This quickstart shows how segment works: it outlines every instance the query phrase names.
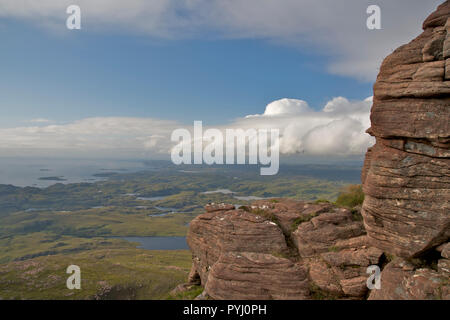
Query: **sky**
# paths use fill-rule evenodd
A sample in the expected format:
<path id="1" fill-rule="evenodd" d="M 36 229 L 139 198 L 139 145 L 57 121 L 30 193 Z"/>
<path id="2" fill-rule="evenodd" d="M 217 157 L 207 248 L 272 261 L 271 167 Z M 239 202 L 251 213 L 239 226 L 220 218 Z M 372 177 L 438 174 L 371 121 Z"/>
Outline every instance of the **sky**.
<path id="1" fill-rule="evenodd" d="M 339 157 L 363 154 L 373 141 L 364 131 L 370 126 L 369 115 L 373 84 L 383 58 L 400 45 L 408 42 L 421 33 L 421 23 L 442 1 L 426 0 L 380 0 L 376 1 L 354 0 L 152 0 L 77 0 L 0 0 L 0 156 L 33 156 L 44 155 L 132 157 L 149 157 L 168 153 L 170 148 L 169 137 L 174 128 L 192 126 L 195 119 L 203 121 L 205 127 L 228 128 L 281 128 L 281 154 L 323 155 Z M 66 7 L 75 3 L 81 7 L 81 30 L 66 30 Z M 372 3 L 381 7 L 382 30 L 368 30 L 366 26 L 367 8 Z"/>

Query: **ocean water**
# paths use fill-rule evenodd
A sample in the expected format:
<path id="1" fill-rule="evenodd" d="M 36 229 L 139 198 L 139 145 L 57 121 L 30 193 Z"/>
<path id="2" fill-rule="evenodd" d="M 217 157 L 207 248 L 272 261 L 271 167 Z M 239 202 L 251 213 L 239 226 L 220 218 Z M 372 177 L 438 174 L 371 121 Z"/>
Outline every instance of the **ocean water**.
<path id="1" fill-rule="evenodd" d="M 107 177 L 93 176 L 95 174 L 105 174 L 113 172 L 124 173 L 135 172 L 149 168 L 144 162 L 140 161 L 110 160 L 74 160 L 62 159 L 58 160 L 52 159 L 28 159 L 0 158 L 0 184 L 9 184 L 21 187 L 31 186 L 36 187 L 47 187 L 56 183 L 62 183 L 66 184 L 70 183 L 91 182 L 101 181 L 107 179 Z M 56 177 L 56 179 L 51 178 Z"/>

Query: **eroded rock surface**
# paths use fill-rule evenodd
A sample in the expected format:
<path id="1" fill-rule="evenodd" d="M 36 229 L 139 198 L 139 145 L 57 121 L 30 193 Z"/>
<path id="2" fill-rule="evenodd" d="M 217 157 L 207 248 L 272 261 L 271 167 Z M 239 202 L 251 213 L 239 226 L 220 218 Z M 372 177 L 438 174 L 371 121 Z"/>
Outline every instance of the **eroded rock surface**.
<path id="1" fill-rule="evenodd" d="M 193 270 L 189 279 L 200 278 L 206 294 L 213 299 L 289 299 L 338 298 L 361 298 L 367 295 L 366 276 L 367 266 L 379 263 L 382 255 L 382 251 L 369 246 L 360 216 L 355 212 L 327 203 L 315 203 L 285 199 L 258 200 L 250 206 L 237 210 L 228 210 L 228 206 L 222 206 L 222 210 L 209 210 L 192 221 L 190 227 L 187 240 L 193 254 Z"/>
<path id="2" fill-rule="evenodd" d="M 449 260 L 443 257 L 437 261 L 437 269 L 435 264 L 433 269 L 428 266 L 424 267 L 415 265 L 400 258 L 398 258 L 388 264 L 381 273 L 382 285 L 380 290 L 372 290 L 369 297 L 370 300 L 450 300 L 450 287 L 449 278 L 450 280 Z"/>
<path id="3" fill-rule="evenodd" d="M 442 243 L 448 241 L 450 234 L 450 57 L 450 2 L 446 1 L 423 24 L 424 32 L 410 43 L 400 47 L 384 60 L 374 88 L 374 102 L 371 113 L 371 128 L 367 131 L 376 137 L 376 144 L 368 151 L 362 175 L 365 197 L 362 212 L 369 239 L 373 245 L 388 252 L 405 258 L 418 257 Z"/>

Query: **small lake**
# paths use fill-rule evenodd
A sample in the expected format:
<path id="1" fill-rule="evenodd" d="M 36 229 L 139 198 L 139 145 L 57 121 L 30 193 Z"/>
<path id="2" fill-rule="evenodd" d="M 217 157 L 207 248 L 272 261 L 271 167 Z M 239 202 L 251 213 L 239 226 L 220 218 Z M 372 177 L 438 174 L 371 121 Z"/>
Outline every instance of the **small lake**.
<path id="1" fill-rule="evenodd" d="M 246 201 L 261 200 L 265 199 L 266 198 L 254 196 L 234 196 L 235 199 Z"/>
<path id="2" fill-rule="evenodd" d="M 139 244 L 138 248 L 149 250 L 185 250 L 189 249 L 186 241 L 186 237 L 118 237 L 121 239 L 126 240 L 132 242 L 138 242 Z"/>
<path id="3" fill-rule="evenodd" d="M 157 201 L 162 200 L 170 196 L 155 196 L 153 197 L 139 197 L 135 198 L 138 200 L 147 201 Z"/>
<path id="4" fill-rule="evenodd" d="M 202 194 L 212 194 L 219 193 L 227 195 L 233 195 L 233 197 L 238 200 L 247 201 L 261 200 L 266 199 L 266 198 L 254 196 L 240 196 L 234 195 L 237 192 L 234 192 L 228 189 L 219 189 L 215 190 L 202 192 Z"/>
<path id="5" fill-rule="evenodd" d="M 234 192 L 228 189 L 217 189 L 219 190 L 207 191 L 201 193 L 204 194 L 212 194 L 216 193 L 227 194 L 233 194 Z"/>

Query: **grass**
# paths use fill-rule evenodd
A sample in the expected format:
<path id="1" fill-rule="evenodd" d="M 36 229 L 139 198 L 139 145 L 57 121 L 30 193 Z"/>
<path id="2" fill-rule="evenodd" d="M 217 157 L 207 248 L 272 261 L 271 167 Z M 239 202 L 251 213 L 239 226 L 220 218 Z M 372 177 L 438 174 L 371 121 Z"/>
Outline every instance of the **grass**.
<path id="1" fill-rule="evenodd" d="M 309 221 L 317 215 L 316 213 L 313 213 L 311 214 L 299 217 L 295 219 L 291 226 L 291 230 L 293 231 L 297 229 L 299 225 L 305 222 L 307 222 Z"/>
<path id="2" fill-rule="evenodd" d="M 137 247 L 130 242 L 120 239 L 102 238 L 98 237 L 90 238 L 82 238 L 62 235 L 58 235 L 46 232 L 38 232 L 0 239 L 0 246 L 2 249 L 0 252 L 0 263 L 6 263 L 11 261 L 24 260 L 30 259 L 41 256 L 45 256 L 65 254 L 71 255 L 82 251 L 102 249 L 121 249 L 128 248 L 132 249 Z"/>
<path id="3" fill-rule="evenodd" d="M 364 194 L 361 185 L 348 185 L 340 192 L 336 201 L 337 205 L 349 208 L 353 208 L 354 207 L 362 204 L 364 200 Z"/>
<path id="4" fill-rule="evenodd" d="M 328 251 L 331 252 L 339 252 L 340 250 L 340 248 L 335 246 L 332 246 L 328 248 Z"/>
<path id="5" fill-rule="evenodd" d="M 245 205 L 250 202 L 237 200 L 234 196 L 284 197 L 313 201 L 319 199 L 336 200 L 340 189 L 348 183 L 340 180 L 328 181 L 326 177 L 319 179 L 297 173 L 295 167 L 272 177 L 261 177 L 258 170 L 252 173 L 248 170 L 237 171 L 209 168 L 198 174 L 180 174 L 176 169 L 157 172 L 143 172 L 112 175 L 108 180 L 92 183 L 57 184 L 43 189 L 30 187 L 24 188 L 0 185 L 0 299 L 160 299 L 164 298 L 189 299 L 199 294 L 200 288 L 193 288 L 177 296 L 169 297 L 169 292 L 179 284 L 185 281 L 191 265 L 190 251 L 148 251 L 135 248 L 134 244 L 110 237 L 135 236 L 185 236 L 190 221 L 203 210 L 203 206 L 210 202 L 222 202 Z M 78 264 L 82 270 L 82 291 L 70 291 L 65 286 L 66 275 L 65 270 L 69 264 Z M 177 213 L 156 217 L 148 216 L 162 213 L 155 206 L 177 208 Z M 227 187 L 236 194 L 204 194 L 203 192 Z M 262 209 L 254 212 L 278 224 L 276 217 Z M 136 195 L 143 197 L 168 196 L 158 201 L 139 200 Z M 290 253 L 280 253 L 288 258 L 293 258 Z M 272 199 L 273 204 L 279 200 Z"/>
<path id="6" fill-rule="evenodd" d="M 191 254 L 188 250 L 168 251 L 153 251 L 138 249 L 128 248 L 124 249 L 111 249 L 91 250 L 69 255 L 54 255 L 0 265 L 0 299 L 162 299 L 166 298 L 171 290 L 179 284 L 185 282 L 191 266 Z M 66 281 L 69 276 L 66 272 L 66 268 L 73 263 L 81 268 L 81 290 L 69 290 L 66 286 Z"/>
<path id="7" fill-rule="evenodd" d="M 317 204 L 326 203 L 332 203 L 332 202 L 326 199 L 319 199 L 313 202 Z"/>
<path id="8" fill-rule="evenodd" d="M 277 224 L 278 226 L 279 224 L 279 222 L 275 215 L 270 211 L 265 210 L 258 208 L 254 209 L 252 209 L 248 212 L 254 213 L 253 214 L 261 216 L 268 220 Z"/>
<path id="9" fill-rule="evenodd" d="M 134 214 L 123 214 L 123 208 L 108 207 L 104 208 L 92 209 L 68 212 L 57 212 L 43 211 L 38 213 L 34 212 L 16 212 L 0 218 L 0 238 L 29 234 L 35 232 L 49 232 L 55 234 L 66 235 L 76 237 L 94 237 L 117 236 L 183 236 L 187 233 L 188 224 L 198 213 L 176 213 L 158 217 L 148 217 L 152 211 L 144 211 Z"/>
<path id="10" fill-rule="evenodd" d="M 200 286 L 194 285 L 189 289 L 185 291 L 174 294 L 169 294 L 167 298 L 167 300 L 193 300 L 199 295 L 203 292 L 204 288 Z"/>

